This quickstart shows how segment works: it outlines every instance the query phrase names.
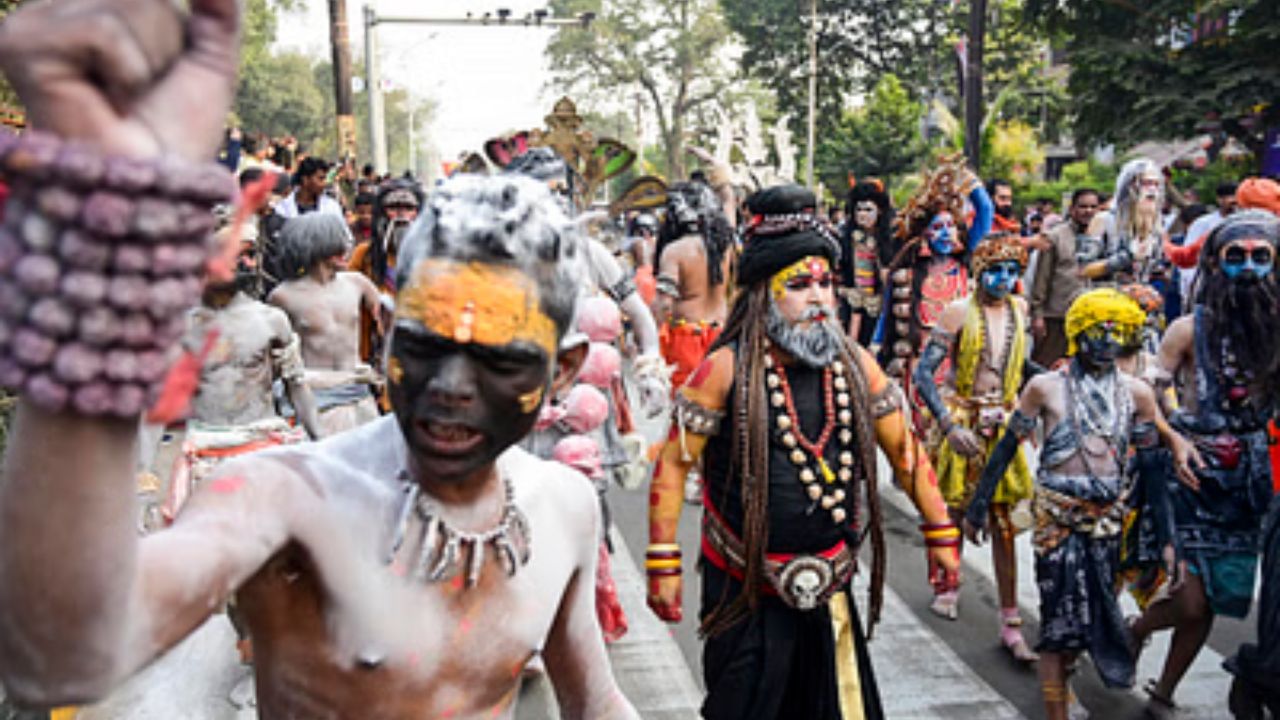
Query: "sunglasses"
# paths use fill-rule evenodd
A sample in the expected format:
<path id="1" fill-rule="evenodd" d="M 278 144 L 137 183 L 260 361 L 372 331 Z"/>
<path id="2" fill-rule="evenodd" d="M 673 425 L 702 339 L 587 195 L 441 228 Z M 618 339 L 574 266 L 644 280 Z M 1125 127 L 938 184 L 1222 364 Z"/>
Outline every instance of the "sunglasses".
<path id="1" fill-rule="evenodd" d="M 1271 243 L 1261 240 L 1246 240 L 1232 242 L 1225 246 L 1219 254 L 1223 265 L 1243 266 L 1246 262 L 1256 266 L 1269 266 L 1274 262 L 1275 250 Z"/>

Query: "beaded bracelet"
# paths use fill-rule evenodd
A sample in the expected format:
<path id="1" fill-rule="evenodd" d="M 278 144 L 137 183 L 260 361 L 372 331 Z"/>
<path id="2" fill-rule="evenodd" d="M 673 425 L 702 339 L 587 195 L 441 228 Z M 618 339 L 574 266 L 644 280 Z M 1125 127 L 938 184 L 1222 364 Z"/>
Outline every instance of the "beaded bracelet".
<path id="1" fill-rule="evenodd" d="M 0 166 L 12 189 L 0 231 L 0 385 L 20 391 L 31 402 L 51 411 L 71 410 L 85 415 L 137 416 L 153 401 L 170 363 L 168 354 L 185 328 L 185 310 L 198 302 L 214 219 L 211 208 L 234 199 L 235 185 L 229 173 L 219 165 L 190 163 L 172 158 L 142 159 L 104 155 L 90 146 L 32 130 L 18 137 L 0 133 Z"/>

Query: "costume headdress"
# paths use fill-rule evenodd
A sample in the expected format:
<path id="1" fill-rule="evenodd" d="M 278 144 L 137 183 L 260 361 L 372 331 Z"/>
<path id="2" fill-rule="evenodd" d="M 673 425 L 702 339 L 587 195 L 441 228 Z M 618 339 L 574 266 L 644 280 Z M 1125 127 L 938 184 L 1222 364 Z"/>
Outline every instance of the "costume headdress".
<path id="1" fill-rule="evenodd" d="M 936 214 L 947 210 L 959 224 L 965 216 L 965 199 L 979 181 L 966 166 L 961 155 L 942 157 L 936 167 L 922 171 L 920 186 L 897 215 L 895 230 L 895 237 L 901 241 L 919 237 Z"/>
<path id="2" fill-rule="evenodd" d="M 1077 337 L 1091 326 L 1106 322 L 1112 322 L 1138 332 L 1146 322 L 1146 314 L 1133 298 L 1117 290 L 1109 288 L 1102 288 L 1089 291 L 1077 297 L 1068 310 L 1065 320 L 1065 330 L 1068 340 L 1068 355 L 1075 355 L 1078 349 Z"/>
<path id="3" fill-rule="evenodd" d="M 751 216 L 746 227 L 744 247 L 738 266 L 738 284 L 745 288 L 769 279 L 776 273 L 803 258 L 810 256 L 826 257 L 834 267 L 840 258 L 839 245 L 833 230 L 816 215 L 816 197 L 810 190 L 798 185 L 784 185 L 765 189 L 755 194 L 747 201 Z"/>
<path id="4" fill-rule="evenodd" d="M 1025 268 L 1027 263 L 1027 252 L 1017 236 L 1010 233 L 994 233 L 988 235 L 974 250 L 971 260 L 972 277 L 979 277 L 988 267 L 1002 262 L 1011 261 L 1017 262 L 1020 268 Z"/>

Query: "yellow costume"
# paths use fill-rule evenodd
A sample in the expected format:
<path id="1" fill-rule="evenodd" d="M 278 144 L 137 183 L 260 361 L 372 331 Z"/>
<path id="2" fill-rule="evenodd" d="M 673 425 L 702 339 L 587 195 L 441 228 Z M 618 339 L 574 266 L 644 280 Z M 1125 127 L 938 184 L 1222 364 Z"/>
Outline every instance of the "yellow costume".
<path id="1" fill-rule="evenodd" d="M 971 460 L 956 452 L 945 437 L 936 445 L 933 458 L 941 493 L 949 507 L 963 511 L 969 503 L 988 455 L 1004 433 L 1007 417 L 1016 406 L 1026 352 L 1026 316 L 1016 303 L 1008 300 L 1007 307 L 1014 325 L 1004 370 L 1001 394 L 975 398 L 972 394 L 985 339 L 982 307 L 975 297 L 970 300 L 960 336 L 955 365 L 955 391 L 944 398 L 953 422 L 974 432 L 983 443 L 983 454 Z M 995 492 L 992 503 L 1012 505 L 1033 495 L 1033 479 L 1023 451 L 1021 447 Z"/>

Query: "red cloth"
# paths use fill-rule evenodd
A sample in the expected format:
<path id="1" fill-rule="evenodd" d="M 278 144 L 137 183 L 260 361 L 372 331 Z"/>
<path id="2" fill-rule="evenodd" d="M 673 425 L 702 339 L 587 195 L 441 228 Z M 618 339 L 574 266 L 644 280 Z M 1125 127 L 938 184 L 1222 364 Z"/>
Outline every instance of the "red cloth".
<path id="1" fill-rule="evenodd" d="M 1268 429 L 1270 442 L 1270 449 L 1273 491 L 1280 495 L 1280 425 L 1277 425 L 1276 421 L 1272 420 L 1268 425 Z"/>
<path id="2" fill-rule="evenodd" d="M 688 378 L 701 363 L 710 347 L 718 336 L 721 330 L 719 324 L 677 321 L 664 324 L 660 331 L 660 344 L 661 354 L 668 364 L 676 366 L 671 379 L 673 392 L 683 385 Z"/>

